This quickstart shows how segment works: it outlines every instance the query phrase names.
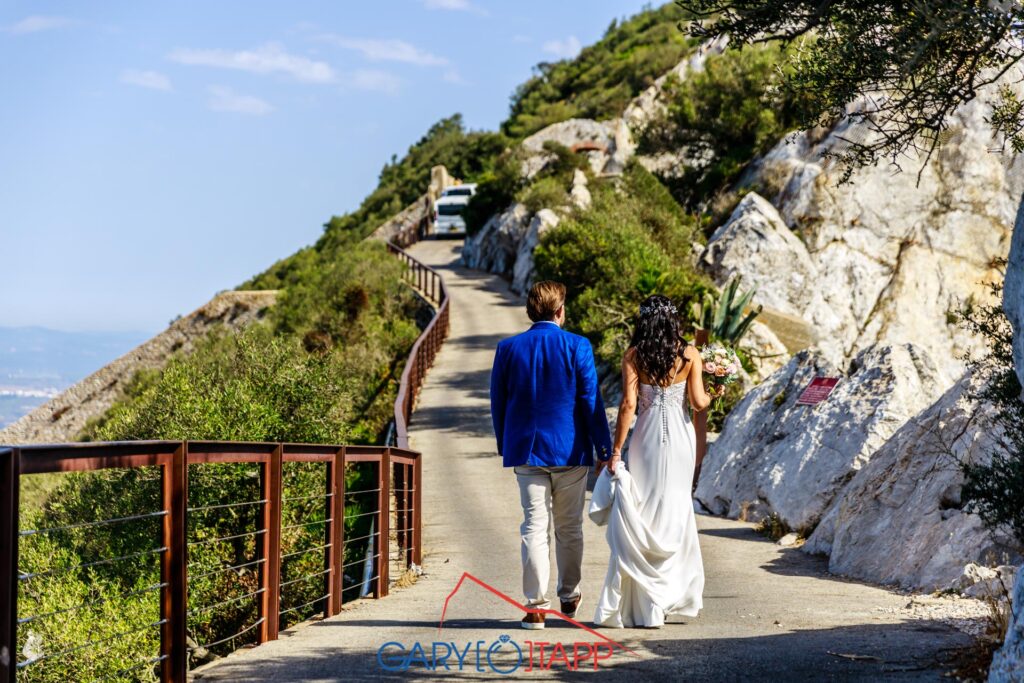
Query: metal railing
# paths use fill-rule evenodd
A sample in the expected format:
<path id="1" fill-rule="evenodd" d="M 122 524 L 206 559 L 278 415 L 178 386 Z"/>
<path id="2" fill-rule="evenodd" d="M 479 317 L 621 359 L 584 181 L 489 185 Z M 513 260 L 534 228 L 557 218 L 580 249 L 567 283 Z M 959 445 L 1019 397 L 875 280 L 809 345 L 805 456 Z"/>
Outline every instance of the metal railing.
<path id="1" fill-rule="evenodd" d="M 408 424 L 427 371 L 432 365 L 450 329 L 448 292 L 444 280 L 438 272 L 413 257 L 394 242 L 388 242 L 388 249 L 406 265 L 405 278 L 417 290 L 420 295 L 435 307 L 435 314 L 413 346 L 402 374 L 398 393 L 394 407 L 394 422 L 393 437 L 389 437 L 390 442 L 402 448 L 409 448 Z M 400 235 L 400 244 L 407 245 L 416 241 L 424 231 L 421 227 Z"/>
<path id="2" fill-rule="evenodd" d="M 0 447 L 0 682 L 13 683 L 19 671 L 88 651 L 101 651 L 139 635 L 158 631 L 159 651 L 139 653 L 128 667 L 105 674 L 104 678 L 120 678 L 145 667 L 165 681 L 185 681 L 191 660 L 212 648 L 232 649 L 246 641 L 261 643 L 276 639 L 282 627 L 321 612 L 326 617 L 340 612 L 344 595 L 386 597 L 393 569 L 398 573 L 422 563 L 421 455 L 409 449 L 408 423 L 423 381 L 449 331 L 449 297 L 441 275 L 401 249 L 428 234 L 429 222 L 422 221 L 396 236 L 387 248 L 407 266 L 403 276 L 435 310 L 432 319 L 415 342 L 404 367 L 395 404 L 392 435 L 385 446 L 341 446 L 271 443 L 151 441 Z M 55 528 L 21 529 L 21 488 L 22 478 L 51 473 L 76 473 L 144 469 L 154 472 L 156 509 L 96 520 L 78 520 Z M 158 617 L 141 626 L 32 656 L 27 646 L 19 651 L 19 628 L 94 607 L 112 600 L 158 594 Z M 48 534 L 78 532 L 104 526 L 151 522 L 151 547 L 139 552 L 37 571 L 20 571 L 19 541 Z M 159 564 L 150 583 L 140 568 L 138 586 L 119 595 L 25 615 L 18 612 L 19 596 L 31 582 L 73 572 L 88 580 L 88 572 L 105 565 L 134 562 L 144 569 L 147 560 Z M 189 506 L 189 472 L 192 467 L 213 468 L 220 466 L 251 466 L 256 489 L 241 500 L 226 499 Z M 324 467 L 323 494 L 286 496 L 286 468 L 303 463 Z M 228 636 L 211 629 L 216 638 L 204 643 L 196 639 L 207 617 L 229 609 L 251 618 Z M 190 583 L 224 578 L 233 578 L 235 593 L 208 604 L 190 604 Z M 219 536 L 206 516 L 250 510 L 249 525 Z M 374 487 L 346 492 L 346 469 L 372 467 Z M 207 548 L 233 544 L 237 558 L 229 563 L 210 559 Z M 361 517 L 370 519 L 369 532 L 346 539 L 346 522 L 358 528 Z M 361 555 L 346 563 L 345 550 L 351 544 Z M 284 510 L 294 504 L 301 509 L 288 513 L 289 523 L 284 523 Z M 346 515 L 347 508 L 361 510 L 369 502 L 367 511 Z M 46 587 L 33 587 L 33 597 Z"/>
<path id="3" fill-rule="evenodd" d="M 141 632 L 159 630 L 159 651 L 137 653 L 141 659 L 133 668 L 151 667 L 165 681 L 184 681 L 196 651 L 239 644 L 246 637 L 256 644 L 276 639 L 284 622 L 294 623 L 319 612 L 328 617 L 341 611 L 343 594 L 358 594 L 387 595 L 393 569 L 397 573 L 422 562 L 421 454 L 395 447 L 175 441 L 142 441 L 0 448 L 0 681 L 13 682 L 18 672 L 82 652 L 113 647 Z M 18 614 L 19 595 L 31 587 L 34 598 L 45 578 L 73 572 L 87 578 L 96 566 L 129 561 L 143 568 L 147 557 L 158 558 L 158 579 L 147 583 L 141 568 L 137 586 L 128 595 L 159 593 L 159 616 L 140 627 L 29 656 L 19 650 L 19 627 L 96 606 L 96 601 L 36 614 Z M 19 519 L 21 481 L 34 475 L 152 467 L 158 508 L 108 519 L 82 520 L 59 528 L 22 529 Z M 18 544 L 49 534 L 151 522 L 152 538 L 142 535 L 151 547 L 133 554 L 36 571 L 21 571 Z M 205 500 L 203 505 L 189 506 L 189 470 L 231 465 L 253 467 L 253 498 Z M 251 603 L 253 619 L 238 632 L 203 644 L 195 638 L 206 615 Z M 252 527 L 226 536 L 196 537 L 195 520 L 204 523 L 198 529 L 210 531 L 203 516 L 228 511 L 254 510 Z M 190 606 L 190 582 L 216 576 L 249 577 L 229 587 L 242 592 L 210 604 Z M 288 496 L 284 479 L 288 467 L 323 467 L 323 491 L 314 495 Z M 197 567 L 188 560 L 212 545 L 240 542 L 243 552 L 253 551 L 236 564 L 216 563 Z M 346 492 L 346 470 L 372 467 L 369 488 Z M 314 600 L 288 605 L 289 590 L 312 581 Z M 345 526 L 363 515 L 370 519 L 370 533 L 346 539 Z M 346 501 L 361 500 L 368 510 L 346 516 Z M 366 566 L 367 575 L 353 579 L 345 573 L 347 565 Z M 345 549 L 351 544 L 360 557 L 346 565 Z M 307 573 L 284 577 L 282 569 L 296 566 Z M 290 510 L 287 524 L 282 522 L 282 511 L 296 504 L 300 510 Z M 127 675 L 123 670 L 109 675 L 116 677 Z M 305 556 L 305 564 L 292 560 Z"/>

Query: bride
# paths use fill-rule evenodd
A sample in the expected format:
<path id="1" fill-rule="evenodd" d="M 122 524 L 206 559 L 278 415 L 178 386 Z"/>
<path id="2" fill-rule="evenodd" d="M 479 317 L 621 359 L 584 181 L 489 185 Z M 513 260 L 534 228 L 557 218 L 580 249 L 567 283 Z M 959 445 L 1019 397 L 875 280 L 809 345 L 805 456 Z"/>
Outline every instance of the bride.
<path id="1" fill-rule="evenodd" d="M 605 582 L 596 610 L 595 624 L 611 627 L 660 627 L 668 616 L 696 616 L 701 608 L 704 574 L 691 495 L 696 453 L 695 436 L 686 403 L 698 410 L 706 409 L 714 396 L 705 391 L 702 378 L 702 362 L 698 350 L 683 339 L 677 309 L 666 296 L 652 295 L 641 304 L 636 329 L 622 363 L 623 390 L 611 456 L 594 489 L 590 513 L 597 523 L 606 523 L 611 554 Z M 622 463 L 621 452 L 634 416 L 639 413 L 629 443 L 627 467 Z"/>

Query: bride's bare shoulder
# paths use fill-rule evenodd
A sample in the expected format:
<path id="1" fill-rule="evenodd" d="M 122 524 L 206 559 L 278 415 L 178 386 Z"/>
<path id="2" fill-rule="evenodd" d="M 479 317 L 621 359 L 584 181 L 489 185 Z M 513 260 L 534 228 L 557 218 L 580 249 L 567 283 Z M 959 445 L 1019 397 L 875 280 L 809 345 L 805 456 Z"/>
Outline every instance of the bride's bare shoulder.
<path id="1" fill-rule="evenodd" d="M 691 344 L 687 344 L 683 351 L 683 355 L 684 359 L 689 360 L 696 360 L 700 355 L 698 350 L 695 346 Z"/>

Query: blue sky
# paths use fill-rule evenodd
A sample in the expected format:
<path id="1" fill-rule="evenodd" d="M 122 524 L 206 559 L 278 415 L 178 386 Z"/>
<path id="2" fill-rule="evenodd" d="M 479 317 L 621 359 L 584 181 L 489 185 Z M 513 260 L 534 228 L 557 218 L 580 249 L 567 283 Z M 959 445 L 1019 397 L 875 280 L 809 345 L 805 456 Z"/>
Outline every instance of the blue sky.
<path id="1" fill-rule="evenodd" d="M 494 129 L 507 113 L 509 95 L 536 63 L 569 56 L 601 36 L 612 19 L 632 15 L 644 6 L 639 0 L 512 1 L 460 0 L 382 0 L 375 2 L 208 0 L 167 2 L 0 2 L 0 264 L 0 326 L 40 325 L 59 329 L 159 331 L 175 315 L 187 312 L 318 237 L 327 218 L 353 209 L 375 185 L 378 171 L 392 154 L 402 154 L 435 120 L 460 111 L 469 127 Z"/>

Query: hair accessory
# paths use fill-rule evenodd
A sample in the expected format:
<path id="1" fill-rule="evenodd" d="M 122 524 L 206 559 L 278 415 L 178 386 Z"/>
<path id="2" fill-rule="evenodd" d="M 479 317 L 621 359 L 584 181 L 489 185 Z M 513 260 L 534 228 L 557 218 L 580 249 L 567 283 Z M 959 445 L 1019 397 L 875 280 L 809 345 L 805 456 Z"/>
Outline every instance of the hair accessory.
<path id="1" fill-rule="evenodd" d="M 656 313 L 665 312 L 675 315 L 679 312 L 676 306 L 670 303 L 657 302 L 649 305 L 641 305 L 639 308 L 639 312 L 641 316 L 645 316 Z"/>

